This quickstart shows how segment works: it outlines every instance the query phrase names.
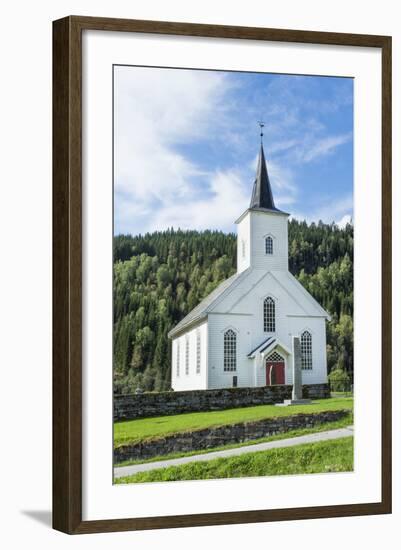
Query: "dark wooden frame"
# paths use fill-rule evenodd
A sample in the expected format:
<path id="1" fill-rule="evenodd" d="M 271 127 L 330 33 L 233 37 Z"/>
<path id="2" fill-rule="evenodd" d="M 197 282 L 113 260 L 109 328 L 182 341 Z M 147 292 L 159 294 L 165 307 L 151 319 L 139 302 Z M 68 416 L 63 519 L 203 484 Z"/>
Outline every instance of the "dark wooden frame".
<path id="1" fill-rule="evenodd" d="M 53 528 L 70 534 L 261 522 L 391 513 L 391 37 L 275 29 L 226 26 L 71 16 L 53 22 Z M 382 351 L 382 496 L 380 502 L 358 504 L 170 516 L 82 521 L 82 430 L 81 345 L 82 329 L 82 235 L 81 184 L 81 33 L 86 29 L 206 37 L 211 37 L 380 48 L 382 53 Z"/>

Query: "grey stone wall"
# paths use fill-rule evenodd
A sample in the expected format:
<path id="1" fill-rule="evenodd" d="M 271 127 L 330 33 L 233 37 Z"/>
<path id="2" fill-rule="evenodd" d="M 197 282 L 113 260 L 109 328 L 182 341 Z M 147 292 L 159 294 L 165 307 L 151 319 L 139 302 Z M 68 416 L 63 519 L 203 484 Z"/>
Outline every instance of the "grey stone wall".
<path id="1" fill-rule="evenodd" d="M 288 385 L 278 385 L 253 388 L 230 388 L 226 389 L 160 392 L 114 396 L 114 417 L 115 421 L 157 416 L 161 416 L 192 412 L 210 411 L 249 406 L 278 403 L 291 398 L 292 386 Z M 303 385 L 303 398 L 319 399 L 331 396 L 327 384 Z"/>
<path id="2" fill-rule="evenodd" d="M 202 450 L 232 443 L 239 443 L 286 432 L 290 430 L 313 427 L 318 424 L 337 421 L 350 412 L 346 410 L 337 410 L 306 414 L 299 414 L 266 419 L 252 422 L 232 424 L 231 425 L 175 434 L 132 445 L 122 446 L 114 450 L 114 458 L 116 463 L 128 460 L 144 460 L 173 453 Z"/>

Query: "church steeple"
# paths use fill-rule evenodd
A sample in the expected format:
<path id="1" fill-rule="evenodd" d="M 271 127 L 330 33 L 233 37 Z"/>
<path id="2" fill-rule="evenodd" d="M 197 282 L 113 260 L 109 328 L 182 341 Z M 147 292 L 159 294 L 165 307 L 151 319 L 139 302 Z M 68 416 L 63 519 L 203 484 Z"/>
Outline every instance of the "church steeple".
<path id="1" fill-rule="evenodd" d="M 256 175 L 254 183 L 250 205 L 250 209 L 256 208 L 260 208 L 277 211 L 278 210 L 275 206 L 271 187 L 267 169 L 263 146 L 263 142 L 261 144 Z"/>
<path id="2" fill-rule="evenodd" d="M 237 269 L 239 273 L 249 268 L 276 271 L 288 271 L 288 218 L 289 214 L 276 208 L 269 179 L 263 145 L 263 123 L 260 122 L 261 132 L 261 142 L 258 163 L 250 205 L 237 220 L 238 227 L 237 248 Z"/>

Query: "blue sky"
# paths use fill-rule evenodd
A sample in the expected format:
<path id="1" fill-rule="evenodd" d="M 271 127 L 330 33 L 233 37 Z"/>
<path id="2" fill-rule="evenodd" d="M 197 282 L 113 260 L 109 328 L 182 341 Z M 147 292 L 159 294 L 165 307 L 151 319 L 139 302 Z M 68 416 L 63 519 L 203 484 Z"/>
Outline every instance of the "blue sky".
<path id="1" fill-rule="evenodd" d="M 135 67 L 116 67 L 114 77 L 114 144 L 115 164 L 114 183 L 115 233 L 141 233 L 169 228 L 235 230 L 234 220 L 247 208 L 250 198 L 260 143 L 258 121 L 264 120 L 264 147 L 276 205 L 296 218 L 311 221 L 337 222 L 341 226 L 352 217 L 353 199 L 353 80 L 344 78 L 205 71 Z"/>

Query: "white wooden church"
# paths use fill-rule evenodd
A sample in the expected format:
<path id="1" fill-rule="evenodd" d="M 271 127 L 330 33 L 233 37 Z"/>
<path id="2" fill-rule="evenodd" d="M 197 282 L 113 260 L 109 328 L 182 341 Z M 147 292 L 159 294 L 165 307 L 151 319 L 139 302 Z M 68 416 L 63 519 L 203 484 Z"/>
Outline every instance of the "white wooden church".
<path id="1" fill-rule="evenodd" d="M 288 214 L 275 207 L 262 144 L 249 208 L 237 220 L 237 272 L 221 284 L 171 330 L 169 336 L 172 340 L 172 389 L 177 390 L 210 389 L 232 387 L 250 387 L 279 384 L 292 384 L 292 336 L 300 336 L 302 359 L 302 380 L 304 384 L 327 383 L 326 342 L 326 319 L 330 319 L 329 315 L 305 289 L 288 270 Z"/>

